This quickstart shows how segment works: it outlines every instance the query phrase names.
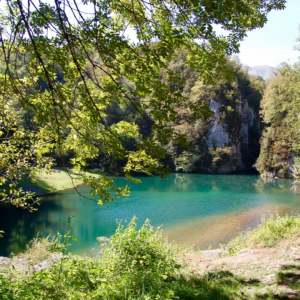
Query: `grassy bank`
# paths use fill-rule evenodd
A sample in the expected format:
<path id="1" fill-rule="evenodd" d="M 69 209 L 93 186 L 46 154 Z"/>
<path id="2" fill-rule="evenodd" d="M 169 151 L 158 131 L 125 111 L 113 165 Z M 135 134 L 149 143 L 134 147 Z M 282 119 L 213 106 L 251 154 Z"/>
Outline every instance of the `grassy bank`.
<path id="1" fill-rule="evenodd" d="M 300 217 L 284 217 L 272 216 L 264 219 L 263 223 L 255 229 L 239 235 L 225 246 L 229 251 L 227 255 L 211 257 L 198 252 L 190 252 L 174 244 L 170 244 L 163 240 L 162 231 L 151 227 L 148 221 L 139 230 L 134 219 L 126 228 L 120 225 L 116 233 L 111 239 L 108 248 L 103 244 L 101 258 L 81 257 L 68 255 L 48 268 L 37 273 L 29 272 L 21 274 L 12 269 L 1 272 L 0 299 L 215 299 L 300 299 Z M 53 241 L 46 239 L 36 239 L 24 254 L 17 258 L 24 258 L 33 265 L 39 264 L 39 257 L 46 259 L 50 249 L 64 249 L 64 244 L 62 240 Z M 240 250 L 230 251 L 233 247 Z"/>
<path id="2" fill-rule="evenodd" d="M 270 216 L 263 216 L 261 224 L 255 229 L 244 232 L 239 233 L 225 246 L 228 250 L 231 255 L 239 253 L 242 249 L 249 248 L 263 248 L 274 247 L 284 240 L 291 240 L 300 238 L 300 216 L 291 216 L 287 215 L 283 216 L 275 215 Z"/>
<path id="3" fill-rule="evenodd" d="M 59 168 L 51 170 L 55 172 L 46 172 L 43 170 L 37 171 L 34 177 L 35 181 L 25 178 L 19 184 L 24 187 L 33 187 L 37 189 L 42 191 L 43 193 L 47 193 L 59 191 L 71 188 L 83 184 L 83 181 L 77 172 L 69 169 L 67 173 L 63 168 Z M 100 173 L 97 173 L 92 170 L 86 170 L 84 173 L 89 176 L 98 177 Z M 106 173 L 102 175 L 107 175 Z"/>

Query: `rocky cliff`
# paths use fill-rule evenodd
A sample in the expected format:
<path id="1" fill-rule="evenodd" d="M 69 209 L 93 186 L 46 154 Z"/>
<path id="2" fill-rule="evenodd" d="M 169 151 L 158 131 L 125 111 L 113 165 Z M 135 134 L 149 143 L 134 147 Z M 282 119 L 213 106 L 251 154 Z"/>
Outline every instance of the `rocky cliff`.
<path id="1" fill-rule="evenodd" d="M 222 104 L 214 100 L 210 100 L 210 108 L 215 114 L 210 123 L 210 127 L 206 139 L 206 143 L 209 149 L 222 149 L 228 152 L 228 162 L 224 161 L 218 168 L 218 173 L 230 173 L 247 170 L 248 172 L 250 166 L 244 161 L 245 151 L 249 150 L 251 130 L 255 124 L 259 131 L 259 118 L 258 114 L 253 108 L 249 106 L 247 98 L 237 104 L 235 109 L 237 110 L 236 117 L 236 130 L 232 131 L 229 130 L 228 125 L 226 121 L 220 121 L 222 114 Z M 213 168 L 209 168 L 207 172 L 213 172 Z"/>
<path id="2" fill-rule="evenodd" d="M 183 49 L 172 61 L 169 67 L 173 72 L 181 75 L 183 83 L 175 85 L 168 81 L 168 75 L 161 71 L 162 81 L 177 89 L 181 90 L 186 99 L 182 106 L 177 109 L 177 120 L 174 125 L 175 129 L 186 137 L 189 147 L 185 148 L 173 141 L 164 145 L 167 154 L 164 163 L 170 166 L 172 171 L 181 172 L 208 173 L 230 173 L 252 171 L 256 171 L 253 166 L 259 154 L 260 124 L 259 116 L 260 104 L 264 87 L 264 81 L 259 77 L 249 74 L 237 60 L 227 61 L 235 76 L 232 81 L 220 80 L 212 85 L 206 85 L 198 79 L 199 73 L 186 65 L 186 54 Z M 113 173 L 120 171 L 125 162 L 119 161 L 111 163 L 104 156 L 90 162 L 90 167 Z M 209 117 L 200 117 L 191 112 L 189 106 L 194 105 L 201 107 L 204 103 L 214 114 Z M 151 124 L 140 118 L 135 120 L 140 129 L 141 137 L 151 135 Z M 122 116 L 124 109 L 130 110 L 130 107 L 124 108 L 116 104 L 111 107 L 108 115 Z M 120 121 L 109 116 L 109 124 Z"/>
<path id="3" fill-rule="evenodd" d="M 166 148 L 169 154 L 168 162 L 174 171 L 202 173 L 232 173 L 250 171 L 254 171 L 253 165 L 259 154 L 260 123 L 259 114 L 259 105 L 262 95 L 263 83 L 256 78 L 251 76 L 237 63 L 232 61 L 235 71 L 236 79 L 232 82 L 220 81 L 216 84 L 211 86 L 206 86 L 201 83 L 196 81 L 190 89 L 188 96 L 189 102 L 195 103 L 201 101 L 206 103 L 214 114 L 213 117 L 197 119 L 192 116 L 189 111 L 188 106 L 181 108 L 178 112 L 178 121 L 175 126 L 178 131 L 186 135 L 190 146 L 186 149 L 179 146 L 174 143 L 169 143 Z"/>

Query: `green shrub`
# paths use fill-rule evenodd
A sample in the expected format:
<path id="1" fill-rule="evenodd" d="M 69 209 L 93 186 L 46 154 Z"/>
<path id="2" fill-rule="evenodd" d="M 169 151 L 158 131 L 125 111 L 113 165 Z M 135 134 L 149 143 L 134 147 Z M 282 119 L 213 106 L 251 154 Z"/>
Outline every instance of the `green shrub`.
<path id="1" fill-rule="evenodd" d="M 84 299 L 88 294 L 88 299 L 173 299 L 175 294 L 173 286 L 173 281 L 183 276 L 179 265 L 176 260 L 179 254 L 179 248 L 173 244 L 170 244 L 163 240 L 162 229 L 153 229 L 148 219 L 138 231 L 135 217 L 125 229 L 120 223 L 115 234 L 107 247 L 103 245 L 99 258 L 93 258 L 67 255 L 48 269 L 37 273 L 28 273 L 24 276 L 16 273 L 13 276 L 14 280 L 10 280 L 12 273 L 8 272 L 1 277 L 3 299 Z M 31 244 L 39 247 L 40 243 L 36 240 Z M 31 246 L 28 251 L 33 251 Z"/>
<path id="2" fill-rule="evenodd" d="M 57 238 L 50 238 L 50 236 L 44 237 L 42 238 L 38 236 L 36 238 L 32 239 L 28 245 L 26 245 L 26 251 L 17 255 L 13 254 L 12 252 L 13 257 L 28 260 L 31 265 L 35 265 L 48 258 L 51 254 L 51 252 L 50 252 L 54 245 L 56 245 L 58 242 Z"/>
<path id="3" fill-rule="evenodd" d="M 210 272 L 201 278 L 197 277 L 194 271 L 187 269 L 184 261 L 178 262 L 182 249 L 175 245 L 167 243 L 163 238 L 161 229 L 151 227 L 148 221 L 138 230 L 135 217 L 126 228 L 119 224 L 116 234 L 110 240 L 109 245 L 102 247 L 99 258 L 67 255 L 47 269 L 37 273 L 31 272 L 21 274 L 15 271 L 0 271 L 0 299 L 20 299 L 24 300 L 43 299 L 87 299 L 128 300 L 139 299 L 143 300 L 176 299 L 196 300 L 200 299 L 211 300 L 245 299 L 241 289 L 245 283 L 244 279 L 227 271 L 215 272 Z M 71 226 L 69 217 L 67 234 L 58 236 L 57 243 L 54 248 L 59 249 L 66 253 L 65 247 L 70 239 L 75 238 L 70 235 Z M 31 249 L 41 243 L 37 240 L 31 244 Z"/>
<path id="4" fill-rule="evenodd" d="M 256 228 L 239 234 L 229 242 L 226 246 L 232 255 L 238 252 L 244 248 L 255 247 L 272 247 L 277 245 L 281 240 L 289 238 L 296 236 L 300 236 L 300 216 L 290 216 L 286 215 L 282 217 L 278 215 L 272 215 L 270 216 L 264 216 L 260 225 Z"/>

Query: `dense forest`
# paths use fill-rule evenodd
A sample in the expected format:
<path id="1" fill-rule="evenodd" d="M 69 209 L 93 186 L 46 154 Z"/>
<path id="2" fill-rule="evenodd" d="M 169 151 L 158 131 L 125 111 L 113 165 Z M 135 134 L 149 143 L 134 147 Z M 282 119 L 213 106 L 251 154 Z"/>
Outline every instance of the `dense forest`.
<path id="1" fill-rule="evenodd" d="M 228 67 L 233 71 L 233 79 L 229 80 L 221 79 L 213 84 L 206 84 L 198 78 L 199 72 L 186 64 L 187 58 L 187 52 L 183 49 L 176 52 L 167 67 L 181 79 L 175 84 L 169 81 L 166 70 L 160 70 L 160 80 L 171 88 L 179 89 L 183 94 L 185 100 L 176 110 L 176 121 L 172 126 L 178 134 L 187 137 L 184 145 L 175 141 L 166 142 L 162 145 L 166 152 L 166 156 L 160 161 L 174 172 L 213 173 L 258 172 L 264 176 L 293 178 L 297 170 L 298 139 L 296 131 L 289 124 L 297 122 L 297 101 L 297 82 L 298 66 L 291 66 L 284 64 L 276 70 L 267 82 L 260 76 L 250 75 L 247 68 L 241 64 L 237 58 L 227 60 Z M 147 114 L 147 118 L 136 114 L 134 106 L 127 102 L 112 101 L 105 110 L 105 121 L 111 128 L 122 120 L 137 126 L 139 134 L 131 137 L 127 137 L 126 149 L 137 150 L 136 145 L 142 140 L 153 135 L 155 142 L 160 143 L 153 133 L 151 115 Z M 86 167 L 106 174 L 120 174 L 127 163 L 127 159 L 110 158 L 104 153 L 99 153 L 96 157 L 87 160 Z M 17 101 L 11 100 L 11 108 L 16 111 L 22 127 L 25 131 L 36 131 L 39 127 L 32 109 L 25 109 Z M 69 149 L 62 154 L 57 151 L 46 154 L 56 166 L 72 166 L 71 162 L 76 156 L 74 149 Z M 61 83 L 65 82 L 64 75 L 61 68 L 57 65 L 55 69 L 57 80 Z M 40 79 L 39 84 L 39 89 L 47 89 L 47 85 Z M 191 110 L 190 106 L 197 106 L 202 114 L 198 114 Z M 91 73 L 91 66 L 87 65 L 86 71 Z M 1 72 L 6 72 L 2 61 Z M 69 133 L 66 128 L 65 137 Z M 128 82 L 122 84 L 128 87 Z"/>
<path id="2" fill-rule="evenodd" d="M 34 178 L 36 171 L 44 168 L 49 171 L 54 164 L 60 165 L 66 169 L 71 165 L 85 184 L 91 186 L 91 193 L 103 202 L 128 195 L 128 187 L 115 187 L 112 180 L 101 173 L 96 177 L 85 174 L 83 169 L 90 168 L 117 173 L 121 171 L 130 181 L 136 181 L 133 174 L 159 175 L 163 177 L 171 171 L 218 173 L 229 173 L 250 170 L 258 153 L 257 139 L 260 131 L 258 115 L 262 86 L 259 80 L 250 78 L 237 63 L 229 62 L 228 58 L 239 52 L 239 42 L 245 38 L 248 31 L 263 27 L 270 11 L 284 9 L 286 0 L 252 2 L 221 0 L 212 1 L 201 0 L 191 3 L 172 1 L 102 1 L 85 1 L 81 4 L 57 1 L 41 2 L 16 0 L 6 2 L 6 10 L 1 11 L 1 72 L 0 77 L 1 93 L 0 98 L 1 136 L 0 151 L 3 158 L 0 163 L 1 181 L 0 199 L 27 208 L 34 198 L 34 194 L 24 192 L 18 183 L 25 177 Z M 226 35 L 215 34 L 214 25 L 220 26 L 226 31 Z M 136 36 L 134 41 L 127 36 L 130 27 Z M 89 15 L 80 10 L 84 7 L 92 11 Z"/>
<path id="3" fill-rule="evenodd" d="M 259 76 L 249 75 L 246 68 L 241 65 L 237 59 L 228 60 L 228 66 L 232 68 L 235 80 L 219 80 L 216 84 L 206 85 L 198 79 L 199 73 L 186 65 L 187 54 L 182 48 L 174 57 L 169 64 L 169 68 L 175 73 L 179 74 L 183 82 L 182 84 L 177 84 L 176 88 L 180 89 L 186 98 L 182 105 L 176 109 L 177 114 L 176 121 L 173 125 L 176 131 L 186 137 L 187 145 L 182 146 L 177 142 L 171 141 L 163 145 L 167 154 L 162 163 L 169 165 L 172 171 L 181 172 L 208 173 L 227 173 L 251 171 L 255 170 L 253 166 L 259 154 L 260 122 L 259 114 L 261 98 L 265 84 L 263 79 Z M 116 161 L 109 163 L 104 156 L 89 161 L 89 166 L 107 172 L 120 172 L 125 165 L 125 161 Z M 110 125 L 119 122 L 119 118 L 129 117 L 132 107 L 113 103 L 108 109 L 108 116 L 107 120 Z M 151 124 L 139 116 L 134 121 L 139 127 L 142 138 L 151 135 Z M 198 105 L 207 110 L 207 116 L 200 116 L 191 111 L 190 105 Z M 168 81 L 166 74 L 162 71 L 160 80 L 173 87 Z"/>
<path id="4" fill-rule="evenodd" d="M 299 141 L 299 88 L 300 84 L 299 77 L 299 63 L 292 66 L 283 63 L 277 70 L 272 78 L 268 82 L 261 104 L 262 109 L 261 114 L 264 125 L 264 130 L 260 141 L 261 145 L 259 157 L 257 161 L 256 166 L 262 176 L 271 177 L 291 178 L 297 176 L 298 171 Z"/>
<path id="5" fill-rule="evenodd" d="M 241 65 L 237 59 L 228 60 L 228 68 L 232 68 L 234 77 L 233 81 L 221 79 L 214 84 L 207 85 L 198 79 L 199 72 L 186 65 L 187 53 L 183 48 L 174 55 L 168 66 L 170 70 L 179 76 L 182 82 L 175 85 L 169 81 L 165 70 L 161 71 L 161 81 L 172 88 L 176 88 L 183 92 L 185 99 L 182 105 L 176 108 L 176 122 L 172 125 L 176 132 L 186 137 L 186 144 L 183 145 L 175 141 L 171 141 L 162 145 L 168 155 L 161 161 L 166 165 L 170 165 L 170 171 L 204 173 L 228 173 L 248 171 L 254 171 L 253 166 L 259 154 L 260 122 L 259 115 L 260 103 L 265 85 L 264 80 L 258 76 L 249 75 L 246 68 Z M 111 128 L 123 120 L 137 125 L 139 129 L 139 135 L 128 139 L 127 149 L 136 150 L 136 145 L 139 141 L 153 135 L 152 122 L 140 115 L 134 115 L 134 106 L 127 102 L 121 103 L 114 101 L 105 109 L 105 121 Z M 105 153 L 88 160 L 86 167 L 110 174 L 120 174 L 127 163 L 126 159 L 109 159 Z M 12 101 L 12 109 L 18 112 L 24 130 L 33 131 L 38 128 L 38 124 L 35 120 L 35 113 L 30 108 L 26 110 L 16 102 Z M 75 149 L 70 149 L 61 156 L 59 152 L 53 152 L 46 155 L 54 159 L 56 166 L 63 167 L 62 160 L 66 165 L 71 166 L 70 162 L 76 155 Z M 57 80 L 63 84 L 65 80 L 60 67 L 56 65 Z M 191 105 L 198 106 L 206 112 L 206 116 L 194 112 L 190 109 Z M 47 88 L 41 80 L 39 88 L 43 89 Z M 159 143 L 158 138 L 154 137 L 154 141 Z M 86 72 L 90 72 L 89 64 Z M 149 120 L 152 116 L 148 115 Z M 65 133 L 67 137 L 67 128 Z"/>

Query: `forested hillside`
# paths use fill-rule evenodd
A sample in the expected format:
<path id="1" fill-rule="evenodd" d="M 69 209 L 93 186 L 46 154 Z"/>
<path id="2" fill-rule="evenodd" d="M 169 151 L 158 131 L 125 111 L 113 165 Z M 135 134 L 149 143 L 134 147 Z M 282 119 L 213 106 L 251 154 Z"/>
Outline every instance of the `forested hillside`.
<path id="1" fill-rule="evenodd" d="M 171 68 L 175 70 L 180 70 L 181 74 L 186 80 L 186 84 L 181 87 L 188 99 L 184 105 L 178 109 L 178 120 L 175 126 L 177 131 L 187 136 L 189 147 L 185 148 L 181 147 L 175 142 L 170 142 L 166 147 L 169 157 L 169 162 L 174 171 L 205 173 L 228 173 L 253 170 L 252 166 L 254 163 L 259 153 L 260 122 L 259 117 L 260 102 L 264 86 L 264 82 L 260 81 L 259 77 L 249 75 L 247 72 L 237 60 L 228 61 L 228 65 L 234 70 L 235 79 L 233 81 L 219 80 L 216 84 L 210 85 L 204 85 L 202 81 L 197 80 L 196 72 L 192 72 L 189 68 L 185 66 L 185 53 L 181 52 L 179 56 L 172 62 Z M 210 116 L 198 118 L 189 110 L 189 106 L 199 103 L 206 103 L 214 114 Z"/>
<path id="2" fill-rule="evenodd" d="M 264 84 L 258 77 L 248 74 L 246 69 L 236 60 L 228 60 L 228 69 L 232 68 L 235 79 L 231 82 L 223 79 L 214 84 L 206 85 L 198 78 L 199 72 L 186 65 L 187 52 L 183 49 L 175 54 L 168 67 L 181 78 L 181 83 L 175 84 L 169 81 L 166 70 L 161 70 L 161 81 L 173 88 L 178 88 L 183 94 L 186 100 L 180 107 L 176 108 L 176 122 L 171 126 L 179 133 L 187 137 L 185 147 L 174 141 L 161 145 L 166 149 L 167 156 L 162 163 L 169 165 L 172 171 L 204 173 L 228 173 L 254 170 L 253 165 L 259 154 L 260 122 L 259 117 L 260 102 Z M 113 126 L 123 120 L 138 125 L 140 136 L 128 138 L 127 149 L 136 150 L 135 144 L 153 134 L 151 123 L 141 115 L 134 115 L 134 106 L 127 102 L 121 103 L 114 101 L 105 110 L 105 121 L 109 126 Z M 92 168 L 102 172 L 113 174 L 120 173 L 126 164 L 126 159 L 108 159 L 107 155 L 99 153 L 96 157 L 88 160 L 87 168 Z M 35 130 L 38 125 L 34 122 L 32 110 L 25 110 L 16 103 L 14 106 L 22 120 L 23 127 L 27 130 Z M 58 152 L 53 152 L 49 154 L 55 161 L 58 166 L 62 166 L 62 159 L 66 165 L 76 156 L 73 150 L 65 151 L 62 158 Z M 63 73 L 58 65 L 56 71 L 60 81 L 64 82 Z M 190 110 L 191 105 L 199 109 L 198 114 Z M 89 64 L 86 72 L 91 72 Z M 39 82 L 42 89 L 43 83 Z M 151 120 L 149 113 L 147 117 Z M 124 86 L 129 84 L 124 82 Z M 158 139 L 154 138 L 158 143 Z"/>
<path id="3" fill-rule="evenodd" d="M 232 68 L 235 78 L 232 82 L 225 80 L 219 80 L 216 84 L 206 85 L 198 79 L 198 73 L 186 65 L 187 53 L 181 49 L 174 57 L 168 66 L 174 73 L 178 73 L 184 83 L 176 85 L 183 93 L 187 100 L 177 110 L 177 120 L 173 126 L 177 132 L 187 137 L 187 143 L 185 147 L 173 141 L 163 145 L 167 152 L 167 157 L 162 161 L 169 166 L 172 171 L 183 172 L 208 173 L 229 173 L 254 170 L 253 166 L 259 154 L 260 122 L 259 115 L 260 104 L 264 83 L 260 78 L 249 74 L 236 59 L 228 61 L 228 67 Z M 90 166 L 108 172 L 120 171 L 126 161 L 115 161 L 110 163 L 103 157 L 99 157 L 89 162 Z M 110 117 L 107 118 L 109 125 L 119 121 L 119 118 L 129 117 L 132 107 L 113 103 L 108 110 Z M 140 131 L 143 137 L 151 135 L 151 124 L 141 117 L 137 117 L 134 122 L 139 125 Z M 206 117 L 197 115 L 190 108 L 191 104 L 206 113 Z M 163 70 L 161 74 L 163 82 L 173 87 L 168 81 L 166 74 Z"/>
<path id="4" fill-rule="evenodd" d="M 172 126 L 177 133 L 186 136 L 187 145 L 182 146 L 179 142 L 171 141 L 162 145 L 168 154 L 162 163 L 169 165 L 172 171 L 204 173 L 228 173 L 254 170 L 253 165 L 259 154 L 260 122 L 259 117 L 260 102 L 265 84 L 258 76 L 249 75 L 246 69 L 236 60 L 228 60 L 228 69 L 233 71 L 233 81 L 223 79 L 208 86 L 198 79 L 199 72 L 186 65 L 187 52 L 183 49 L 176 53 L 168 66 L 170 70 L 180 78 L 179 83 L 170 82 L 166 70 L 161 71 L 161 81 L 170 87 L 182 91 L 185 100 L 180 107 L 176 108 L 176 121 Z M 112 100 L 111 104 L 105 109 L 105 122 L 111 127 L 115 126 L 122 120 L 138 126 L 140 135 L 133 137 L 123 137 L 124 143 L 127 138 L 127 149 L 136 150 L 135 144 L 144 139 L 153 135 L 151 117 L 148 113 L 146 118 L 138 114 L 134 114 L 135 110 L 134 106 L 126 101 L 122 103 Z M 102 172 L 113 174 L 121 173 L 127 162 L 126 159 L 109 158 L 106 154 L 101 152 L 96 156 L 88 161 L 87 168 L 92 168 Z M 35 114 L 30 108 L 26 110 L 17 102 L 13 100 L 12 107 L 17 113 L 25 130 L 36 131 L 39 125 L 34 120 Z M 70 160 L 74 159 L 75 155 L 74 149 L 64 151 L 63 157 L 57 150 L 46 155 L 54 159 L 57 166 L 70 165 Z M 64 83 L 64 77 L 60 67 L 56 65 L 55 69 L 59 82 Z M 41 89 L 48 89 L 40 79 L 39 85 Z M 125 87 L 130 90 L 130 82 L 122 82 Z M 91 66 L 87 65 L 86 71 L 92 73 Z M 195 109 L 198 113 L 190 109 L 191 105 Z M 158 144 L 158 138 L 154 138 Z"/>
<path id="5" fill-rule="evenodd" d="M 299 109 L 300 83 L 299 74 L 300 66 L 299 63 L 292 66 L 284 63 L 276 72 L 274 77 L 270 80 L 265 91 L 261 105 L 262 109 L 261 113 L 264 124 L 265 124 L 261 141 L 261 152 L 256 164 L 257 168 L 262 175 L 266 177 L 272 177 L 291 178 L 297 176 L 298 169 L 299 143 Z"/>
<path id="6" fill-rule="evenodd" d="M 199 72 L 186 65 L 187 52 L 183 48 L 173 56 L 167 67 L 181 79 L 175 84 L 169 81 L 167 72 L 163 69 L 160 73 L 160 80 L 171 88 L 180 89 L 186 101 L 176 108 L 176 122 L 171 126 L 180 134 L 186 136 L 186 143 L 184 147 L 174 140 L 162 145 L 168 155 L 161 161 L 170 167 L 170 171 L 181 172 L 208 173 L 229 173 L 255 171 L 254 166 L 264 176 L 293 178 L 297 170 L 296 165 L 299 149 L 296 129 L 297 119 L 297 88 L 299 67 L 284 65 L 276 71 L 274 76 L 266 83 L 261 77 L 249 74 L 237 59 L 228 60 L 228 69 L 233 71 L 233 81 L 223 79 L 209 85 L 205 84 L 198 78 Z M 113 126 L 122 120 L 138 126 L 140 135 L 133 137 L 123 137 L 127 142 L 126 148 L 135 152 L 137 142 L 151 136 L 159 143 L 152 130 L 151 116 L 147 113 L 145 117 L 136 113 L 133 105 L 125 101 L 121 103 L 113 100 L 105 110 L 105 121 L 109 126 Z M 105 153 L 99 153 L 95 158 L 89 159 L 86 167 L 111 174 L 121 174 L 127 159 L 108 158 Z M 11 104 L 22 124 L 24 130 L 34 131 L 38 130 L 38 125 L 34 120 L 34 112 L 30 108 L 26 110 L 15 100 Z M 75 152 L 71 150 L 64 152 L 63 157 L 56 150 L 46 156 L 54 159 L 57 166 L 62 166 L 62 158 L 67 166 L 75 156 Z M 64 76 L 60 67 L 56 66 L 57 77 L 60 82 L 64 83 Z M 200 115 L 190 110 L 191 105 L 200 110 Z M 130 90 L 128 81 L 121 83 Z M 40 88 L 45 89 L 44 83 L 39 81 Z M 89 64 L 86 71 L 91 73 L 91 68 Z M 2 63 L 2 74 L 4 74 L 4 68 Z"/>
<path id="7" fill-rule="evenodd" d="M 170 167 L 171 172 L 214 173 L 258 172 L 265 177 L 293 178 L 297 175 L 298 167 L 299 143 L 297 131 L 299 127 L 297 115 L 299 91 L 299 64 L 292 66 L 284 64 L 275 71 L 273 76 L 266 82 L 259 76 L 249 74 L 247 68 L 241 65 L 237 59 L 228 60 L 228 70 L 233 70 L 234 80 L 220 80 L 213 84 L 208 85 L 199 80 L 199 72 L 186 65 L 187 51 L 180 49 L 167 66 L 179 79 L 177 84 L 170 82 L 166 70 L 160 71 L 160 81 L 172 88 L 179 89 L 186 99 L 182 106 L 176 108 L 176 121 L 172 126 L 178 133 L 186 137 L 186 143 L 183 147 L 179 142 L 171 141 L 162 145 L 168 155 L 161 161 Z M 126 148 L 135 152 L 137 143 L 152 135 L 158 144 L 158 139 L 153 135 L 151 115 L 146 113 L 146 117 L 135 113 L 135 107 L 126 101 L 122 103 L 112 100 L 111 104 L 105 109 L 105 121 L 110 127 L 124 120 L 139 127 L 139 136 L 128 138 Z M 94 159 L 88 159 L 87 168 L 91 168 L 97 171 L 112 174 L 121 174 L 127 159 L 111 159 L 104 153 L 100 153 Z M 16 102 L 12 101 L 13 109 L 17 111 L 25 130 L 36 130 L 39 126 L 34 120 L 34 112 L 30 109 L 26 110 Z M 75 156 L 74 151 L 65 151 L 63 156 L 56 151 L 48 154 L 55 162 L 57 166 L 62 166 L 62 158 L 67 165 Z M 56 66 L 57 77 L 60 82 L 64 83 L 64 77 L 60 67 Z M 123 85 L 130 90 L 130 83 L 123 81 Z M 41 80 L 39 84 L 42 89 L 47 88 Z M 90 64 L 85 71 L 92 72 Z M 189 108 L 195 107 L 194 112 Z M 195 113 L 198 108 L 199 114 Z"/>

